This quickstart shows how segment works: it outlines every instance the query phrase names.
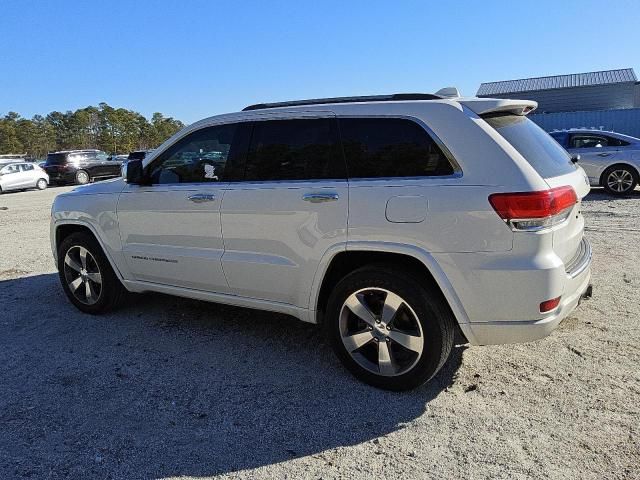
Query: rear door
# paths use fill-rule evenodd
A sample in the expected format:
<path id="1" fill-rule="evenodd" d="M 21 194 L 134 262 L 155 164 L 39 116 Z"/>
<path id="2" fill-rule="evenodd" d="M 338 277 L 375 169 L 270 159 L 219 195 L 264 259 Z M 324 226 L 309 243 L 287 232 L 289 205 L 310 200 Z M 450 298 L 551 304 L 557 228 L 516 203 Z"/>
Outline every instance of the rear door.
<path id="1" fill-rule="evenodd" d="M 346 243 L 348 203 L 348 191 L 343 157 L 339 147 L 335 116 L 330 113 L 320 114 L 314 113 L 313 117 L 300 113 L 293 116 L 265 116 L 254 123 L 251 143 L 244 175 L 242 181 L 230 184 L 224 196 L 222 207 L 222 224 L 225 248 L 222 264 L 232 292 L 238 295 L 294 305 L 304 308 L 308 306 L 311 285 L 320 260 L 331 245 Z"/>
<path id="2" fill-rule="evenodd" d="M 36 167 L 32 164 L 25 163 L 20 165 L 22 172 L 21 174 L 24 178 L 24 188 L 35 187 L 37 181 L 39 177 L 38 178 Z"/>

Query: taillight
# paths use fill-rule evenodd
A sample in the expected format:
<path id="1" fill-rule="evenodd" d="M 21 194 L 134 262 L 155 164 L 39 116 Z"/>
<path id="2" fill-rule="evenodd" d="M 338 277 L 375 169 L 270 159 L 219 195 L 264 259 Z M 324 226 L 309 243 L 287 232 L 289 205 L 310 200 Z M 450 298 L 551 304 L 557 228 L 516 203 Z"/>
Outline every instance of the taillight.
<path id="1" fill-rule="evenodd" d="M 531 192 L 496 193 L 489 196 L 489 202 L 501 218 L 515 230 L 533 231 L 557 225 L 567 219 L 573 207 L 578 201 L 576 193 L 570 185 L 547 190 Z"/>

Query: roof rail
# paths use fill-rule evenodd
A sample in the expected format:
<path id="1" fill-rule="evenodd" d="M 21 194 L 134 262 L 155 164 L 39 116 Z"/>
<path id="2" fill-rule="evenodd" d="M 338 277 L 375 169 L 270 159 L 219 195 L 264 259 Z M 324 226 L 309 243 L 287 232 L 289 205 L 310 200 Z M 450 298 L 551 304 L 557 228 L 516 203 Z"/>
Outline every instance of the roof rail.
<path id="1" fill-rule="evenodd" d="M 241 111 L 246 111 L 293 106 L 316 105 L 326 104 L 345 103 L 379 102 L 386 101 L 419 100 L 431 100 L 442 99 L 443 97 L 435 94 L 417 93 L 401 93 L 397 94 L 361 96 L 310 99 L 271 103 L 260 103 L 247 106 Z"/>

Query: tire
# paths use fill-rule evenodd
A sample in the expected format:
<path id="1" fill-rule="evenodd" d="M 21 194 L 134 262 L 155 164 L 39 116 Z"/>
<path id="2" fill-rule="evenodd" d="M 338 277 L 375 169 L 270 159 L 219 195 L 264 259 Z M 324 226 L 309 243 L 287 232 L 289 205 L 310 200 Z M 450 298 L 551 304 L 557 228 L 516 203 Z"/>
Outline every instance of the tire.
<path id="1" fill-rule="evenodd" d="M 428 287 L 420 279 L 389 265 L 371 265 L 350 273 L 337 284 L 328 301 L 324 327 L 329 342 L 344 366 L 359 380 L 382 389 L 399 391 L 412 389 L 430 380 L 445 363 L 453 347 L 455 327 L 455 319 L 441 294 Z M 384 315 L 384 310 L 391 312 L 398 305 L 395 315 Z"/>
<path id="2" fill-rule="evenodd" d="M 601 183 L 605 190 L 610 194 L 619 196 L 631 193 L 635 188 L 638 183 L 638 173 L 630 167 L 625 165 L 613 165 L 605 170 L 603 174 Z"/>
<path id="3" fill-rule="evenodd" d="M 84 170 L 80 170 L 76 172 L 75 177 L 75 183 L 81 185 L 88 184 L 91 180 L 90 176 L 88 172 Z"/>
<path id="4" fill-rule="evenodd" d="M 92 235 L 82 232 L 77 232 L 70 235 L 62 241 L 58 249 L 58 267 L 59 277 L 64 291 L 70 301 L 82 312 L 92 314 L 101 314 L 116 308 L 122 303 L 126 294 L 126 290 L 114 272 L 100 245 Z M 84 253 L 85 261 L 81 261 Z"/>
<path id="5" fill-rule="evenodd" d="M 37 181 L 36 186 L 39 190 L 43 190 L 47 188 L 48 186 L 48 185 L 47 181 L 43 178 L 42 178 Z"/>

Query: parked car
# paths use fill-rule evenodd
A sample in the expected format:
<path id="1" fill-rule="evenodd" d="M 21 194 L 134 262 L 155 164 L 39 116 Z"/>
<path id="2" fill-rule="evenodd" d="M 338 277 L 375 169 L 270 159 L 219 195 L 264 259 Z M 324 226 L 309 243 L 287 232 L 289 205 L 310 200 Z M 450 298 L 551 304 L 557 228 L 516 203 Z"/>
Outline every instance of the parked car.
<path id="1" fill-rule="evenodd" d="M 32 188 L 37 188 L 42 191 L 47 188 L 49 181 L 49 177 L 46 172 L 34 163 L 21 162 L 4 165 L 0 167 L 0 193 L 15 190 L 22 190 Z"/>
<path id="2" fill-rule="evenodd" d="M 285 313 L 307 322 L 323 324 L 331 344 L 341 361 L 357 378 L 383 389 L 410 389 L 432 378 L 450 355 L 456 330 L 474 345 L 532 341 L 548 335 L 590 291 L 591 248 L 583 233 L 582 198 L 590 191 L 584 172 L 551 137 L 525 116 L 537 106 L 533 101 L 448 97 L 426 94 L 322 99 L 250 106 L 240 113 L 211 117 L 186 127 L 144 160 L 131 160 L 123 167 L 124 181 L 90 185 L 57 196 L 52 208 L 51 241 L 62 286 L 69 300 L 84 313 L 99 314 L 117 306 L 125 293 L 151 291 Z"/>
<path id="3" fill-rule="evenodd" d="M 633 191 L 640 180 L 640 139 L 618 133 L 607 131 L 583 129 L 573 129 L 551 132 L 551 136 L 571 154 L 580 156 L 579 163 L 587 174 L 591 185 L 604 187 L 607 192 L 616 195 L 625 195 Z"/>
<path id="4" fill-rule="evenodd" d="M 49 153 L 44 168 L 50 177 L 51 182 L 61 184 L 73 183 L 82 185 L 97 179 L 111 178 L 120 176 L 122 162 L 117 160 L 110 160 L 105 152 L 98 150 L 69 150 Z"/>

